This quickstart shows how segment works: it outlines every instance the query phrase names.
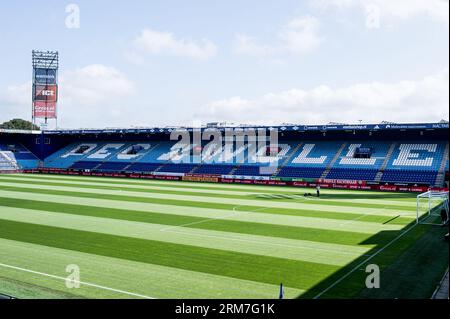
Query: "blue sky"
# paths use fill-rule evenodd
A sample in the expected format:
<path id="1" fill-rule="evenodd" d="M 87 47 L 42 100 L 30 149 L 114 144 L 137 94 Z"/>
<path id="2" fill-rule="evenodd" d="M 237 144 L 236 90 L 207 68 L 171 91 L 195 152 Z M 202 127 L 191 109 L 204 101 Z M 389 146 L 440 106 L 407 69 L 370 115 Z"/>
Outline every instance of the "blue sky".
<path id="1" fill-rule="evenodd" d="M 448 118 L 448 67 L 449 43 L 448 0 L 405 0 L 205 1 L 60 1 L 19 1 L 1 3 L 0 12 L 1 66 L 0 89 L 0 122 L 15 117 L 30 118 L 31 72 L 31 49 L 58 50 L 61 55 L 59 121 L 61 127 L 88 127 L 141 126 L 190 124 L 194 121 L 224 121 L 242 123 L 274 124 L 278 123 L 321 124 L 333 121 L 353 123 L 357 121 L 376 122 L 383 120 L 403 122 L 437 121 Z M 66 22 L 74 12 L 65 12 L 68 4 L 75 4 L 79 10 L 79 28 L 68 28 Z"/>

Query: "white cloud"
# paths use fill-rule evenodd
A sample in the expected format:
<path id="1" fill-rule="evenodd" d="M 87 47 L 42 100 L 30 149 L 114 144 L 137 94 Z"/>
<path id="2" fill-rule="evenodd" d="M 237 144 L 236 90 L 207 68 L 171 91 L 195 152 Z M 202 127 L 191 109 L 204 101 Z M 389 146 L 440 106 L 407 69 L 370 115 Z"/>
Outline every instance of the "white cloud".
<path id="1" fill-rule="evenodd" d="M 319 24 L 319 20 L 313 17 L 309 16 L 295 19 L 289 22 L 288 25 L 283 28 L 279 34 L 279 38 L 284 41 L 286 49 L 292 52 L 297 53 L 306 53 L 312 51 L 318 47 L 322 41 L 318 34 Z"/>
<path id="2" fill-rule="evenodd" d="M 236 38 L 235 52 L 239 54 L 249 55 L 254 56 L 268 56 L 278 52 L 278 49 L 267 45 L 258 44 L 255 38 L 242 34 L 238 34 Z"/>
<path id="3" fill-rule="evenodd" d="M 61 92 L 60 90 L 61 103 L 74 103 L 89 106 L 127 96 L 134 92 L 134 84 L 123 74 L 114 68 L 98 64 L 93 64 L 76 70 L 68 71 L 61 75 L 60 80 Z"/>
<path id="4" fill-rule="evenodd" d="M 191 40 L 183 39 L 177 39 L 172 33 L 159 31 L 148 29 L 144 29 L 138 37 L 134 39 L 131 50 L 126 53 L 127 58 L 141 64 L 145 55 L 166 55 L 191 58 L 195 59 L 204 60 L 214 57 L 217 53 L 218 50 L 216 45 L 212 42 L 206 39 L 201 40 L 196 42 Z"/>
<path id="5" fill-rule="evenodd" d="M 436 121 L 449 116 L 448 106 L 449 102 L 449 71 L 445 69 L 437 74 L 426 77 L 418 81 L 402 81 L 395 83 L 383 83 L 377 82 L 357 84 L 342 88 L 331 88 L 325 85 L 319 86 L 310 90 L 294 89 L 276 93 L 270 93 L 255 99 L 247 99 L 240 97 L 234 97 L 209 103 L 197 116 L 205 121 L 215 121 L 215 120 L 255 124 L 278 124 L 286 122 L 304 124 L 324 124 L 331 121 L 338 122 L 355 123 L 359 120 L 375 123 L 383 120 L 403 122 L 413 122 Z"/>
<path id="6" fill-rule="evenodd" d="M 319 46 L 322 41 L 321 37 L 319 35 L 319 28 L 320 24 L 317 18 L 310 16 L 304 16 L 292 20 L 279 31 L 277 35 L 278 44 L 259 44 L 255 38 L 246 35 L 240 34 L 236 36 L 235 52 L 241 54 L 266 57 L 272 55 L 289 53 L 298 54 L 304 54 L 313 51 Z"/>
<path id="7" fill-rule="evenodd" d="M 119 125 L 124 116 L 128 114 L 129 106 L 126 102 L 129 97 L 135 93 L 134 83 L 127 78 L 124 74 L 112 67 L 96 64 L 65 72 L 60 75 L 60 86 L 58 106 L 59 110 L 58 115 L 63 120 L 59 123 L 67 127 L 84 127 L 89 126 L 93 127 L 98 126 L 98 122 L 109 123 Z M 31 117 L 31 81 L 23 84 L 15 86 L 9 86 L 4 91 L 0 90 L 0 103 L 2 111 L 0 115 L 0 120 L 8 120 L 13 117 L 18 117 L 26 119 Z"/>
<path id="8" fill-rule="evenodd" d="M 407 19 L 422 15 L 428 16 L 440 22 L 449 23 L 449 0 L 312 0 L 313 5 L 320 8 L 335 7 L 345 9 L 355 7 L 359 7 L 365 10 L 370 6 L 377 6 L 380 10 L 380 14 L 383 18 L 394 19 Z"/>
<path id="9" fill-rule="evenodd" d="M 0 101 L 2 110 L 8 105 L 25 105 L 28 103 L 30 110 L 31 108 L 31 97 L 32 93 L 31 86 L 31 81 L 18 85 L 12 85 L 7 87 L 7 88 L 0 92 Z"/>

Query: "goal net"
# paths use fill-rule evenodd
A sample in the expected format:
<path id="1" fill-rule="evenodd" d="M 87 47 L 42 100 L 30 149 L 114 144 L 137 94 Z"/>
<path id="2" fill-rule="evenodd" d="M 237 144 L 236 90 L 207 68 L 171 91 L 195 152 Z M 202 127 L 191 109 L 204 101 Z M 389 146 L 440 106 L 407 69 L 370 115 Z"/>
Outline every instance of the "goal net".
<path id="1" fill-rule="evenodd" d="M 417 223 L 423 224 L 427 224 L 438 225 L 442 224 L 442 217 L 441 215 L 443 210 L 445 211 L 444 215 L 448 221 L 449 215 L 449 211 L 448 192 L 439 192 L 430 190 L 430 191 L 417 195 Z"/>

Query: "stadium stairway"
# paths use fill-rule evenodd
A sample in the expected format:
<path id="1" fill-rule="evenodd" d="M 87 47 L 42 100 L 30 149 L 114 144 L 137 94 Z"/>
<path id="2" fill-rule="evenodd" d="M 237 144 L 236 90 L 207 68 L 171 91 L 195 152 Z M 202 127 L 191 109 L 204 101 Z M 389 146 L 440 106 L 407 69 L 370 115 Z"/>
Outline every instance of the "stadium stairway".
<path id="1" fill-rule="evenodd" d="M 9 171 L 18 170 L 19 168 L 19 166 L 15 160 L 11 152 L 5 151 L 0 151 L 0 170 Z"/>
<path id="2" fill-rule="evenodd" d="M 385 159 L 376 176 L 375 177 L 375 182 L 381 182 L 381 180 L 383 176 L 385 170 L 395 150 L 395 148 L 397 145 L 397 143 L 393 142 L 395 143 L 392 143 L 386 155 Z"/>
<path id="3" fill-rule="evenodd" d="M 445 172 L 449 158 L 449 144 L 447 143 L 444 151 L 444 155 L 442 159 L 438 173 L 436 179 L 435 183 L 435 187 L 441 187 L 444 185 L 445 177 Z"/>
<path id="4" fill-rule="evenodd" d="M 69 167 L 71 168 L 82 169 L 95 170 L 97 169 L 104 164 L 108 162 L 104 161 L 77 161 L 71 166 Z"/>
<path id="5" fill-rule="evenodd" d="M 19 143 L 11 143 L 0 143 L 0 150 L 4 155 L 8 160 L 13 166 L 17 166 L 17 169 L 26 169 L 37 168 L 39 159 L 29 150 L 23 145 Z M 6 159 L 4 160 L 6 163 Z"/>
<path id="6" fill-rule="evenodd" d="M 236 164 L 229 173 L 229 175 L 236 175 L 239 170 L 240 170 L 243 165 L 244 164 Z"/>
<path id="7" fill-rule="evenodd" d="M 236 162 L 236 166 L 230 171 L 229 175 L 246 175 L 244 174 L 237 174 L 243 167 L 245 170 L 245 163 L 249 162 L 248 161 L 249 154 L 244 152 L 244 164 L 241 163 L 237 164 Z M 236 147 L 237 149 L 237 146 Z"/>
<path id="8" fill-rule="evenodd" d="M 334 165 L 341 156 L 341 155 L 348 143 L 346 142 L 344 142 L 341 146 L 332 160 L 322 174 L 321 178 L 324 179 L 327 177 L 331 170 Z"/>
<path id="9" fill-rule="evenodd" d="M 193 168 L 188 174 L 194 174 L 202 165 L 203 164 L 199 164 Z"/>
<path id="10" fill-rule="evenodd" d="M 241 165 L 237 165 L 230 171 L 229 175 L 234 175 L 236 171 L 240 168 Z"/>
<path id="11" fill-rule="evenodd" d="M 300 148 L 303 144 L 303 142 L 300 142 L 291 152 L 290 154 L 283 162 L 272 176 L 272 177 L 276 177 L 285 166 L 288 165 L 297 153 Z"/>
<path id="12" fill-rule="evenodd" d="M 100 168 L 99 167 L 105 163 L 108 163 L 105 161 L 98 164 L 98 165 L 93 168 L 93 170 Z"/>
<path id="13" fill-rule="evenodd" d="M 161 172 L 161 171 L 164 167 L 165 165 L 169 163 L 168 161 L 167 163 L 163 163 L 154 170 L 153 172 Z"/>

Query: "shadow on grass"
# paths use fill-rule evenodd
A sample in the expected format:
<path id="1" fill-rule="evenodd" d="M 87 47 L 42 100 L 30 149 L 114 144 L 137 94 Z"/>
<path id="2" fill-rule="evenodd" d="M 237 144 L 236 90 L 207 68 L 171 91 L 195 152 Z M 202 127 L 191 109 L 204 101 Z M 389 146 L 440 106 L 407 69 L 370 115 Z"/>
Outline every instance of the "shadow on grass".
<path id="1" fill-rule="evenodd" d="M 298 297 L 298 299 L 392 299 L 396 298 L 405 299 L 429 299 L 445 271 L 448 267 L 449 253 L 448 243 L 443 240 L 444 236 L 448 231 L 448 227 L 425 225 L 416 225 L 412 222 L 399 231 L 382 231 L 358 244 L 376 246 L 368 252 L 331 275 Z M 366 284 L 366 277 L 371 274 L 365 271 L 368 264 L 374 264 L 380 267 L 380 289 L 367 289 Z"/>

